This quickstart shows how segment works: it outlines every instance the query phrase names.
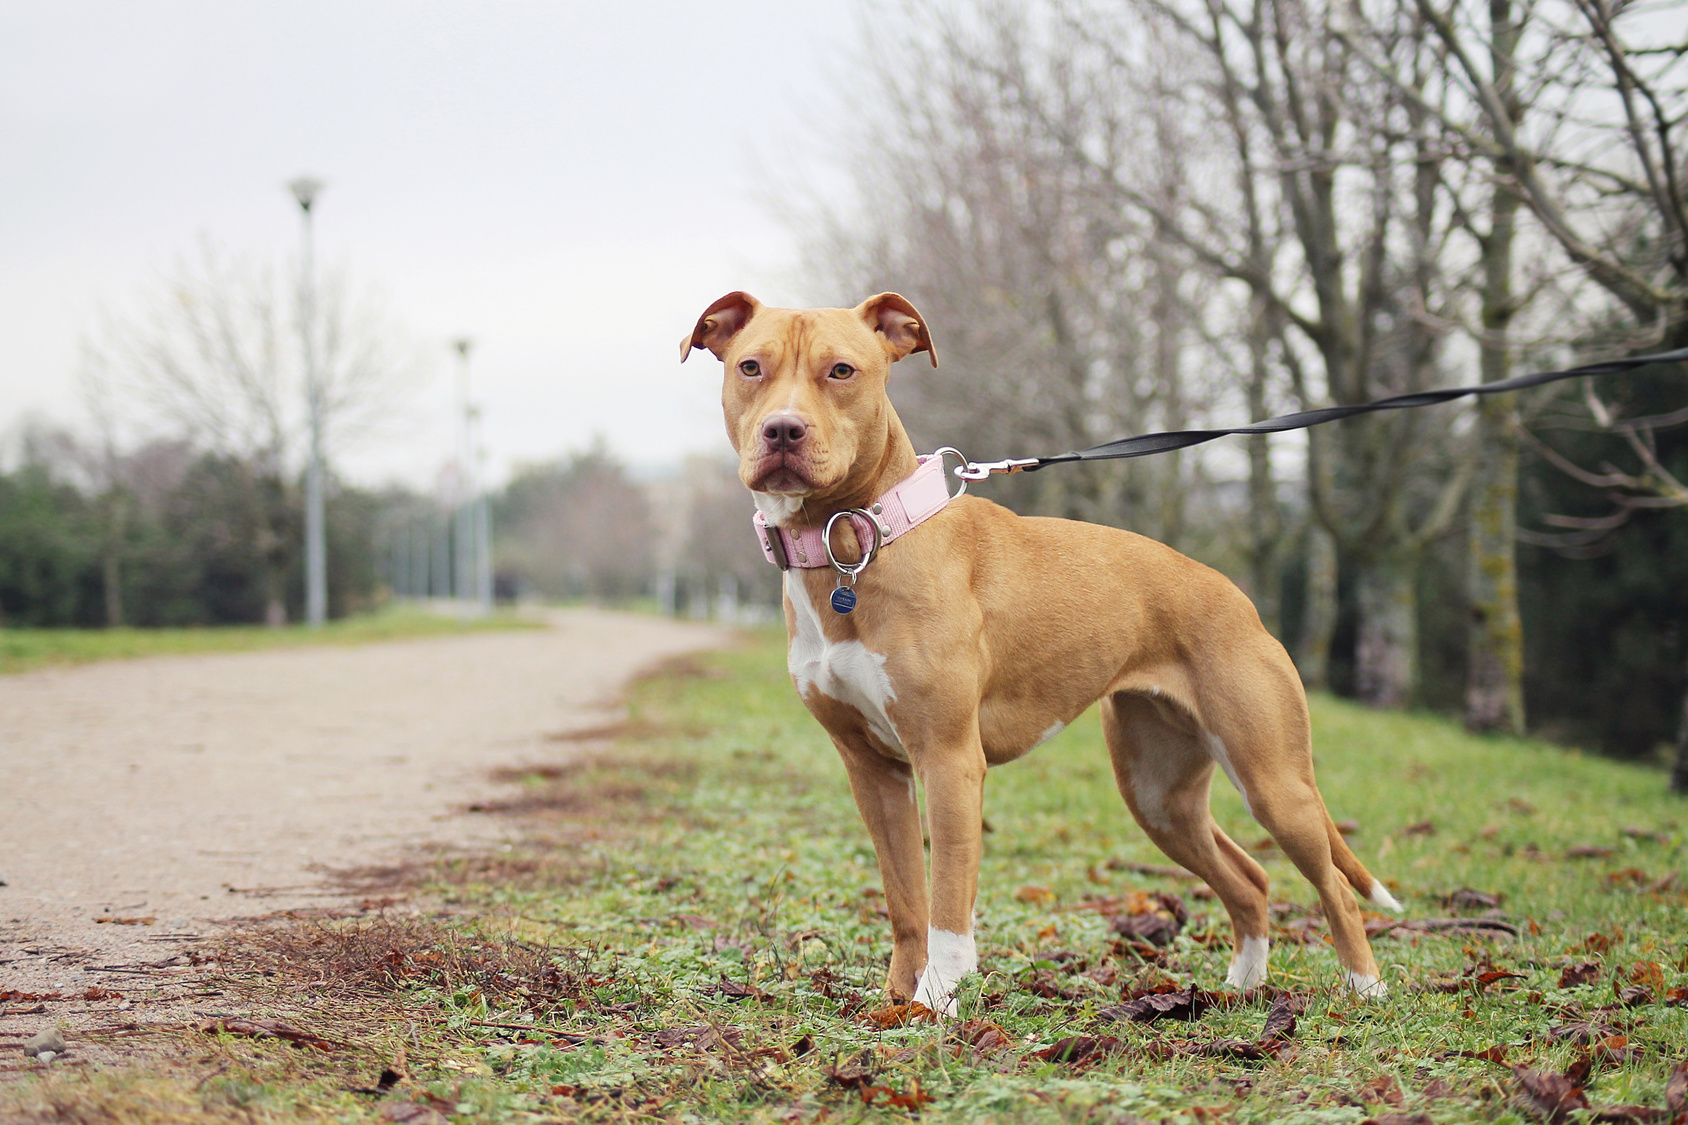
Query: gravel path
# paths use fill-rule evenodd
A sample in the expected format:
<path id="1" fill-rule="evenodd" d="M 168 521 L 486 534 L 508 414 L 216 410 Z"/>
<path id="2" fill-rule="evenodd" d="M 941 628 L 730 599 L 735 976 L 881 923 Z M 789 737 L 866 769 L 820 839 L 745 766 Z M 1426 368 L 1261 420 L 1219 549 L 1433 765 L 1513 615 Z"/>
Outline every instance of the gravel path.
<path id="1" fill-rule="evenodd" d="M 232 917 L 332 903 L 345 894 L 324 883 L 324 870 L 395 861 L 417 845 L 497 846 L 505 829 L 497 818 L 460 815 L 464 806 L 493 792 L 489 769 L 559 756 L 566 751 L 545 735 L 601 724 L 620 715 L 616 694 L 636 672 L 665 658 L 728 643 L 726 632 L 699 625 L 591 610 L 552 614 L 550 628 L 342 647 L 142 659 L 0 677 L 0 881 L 0 991 L 79 993 L 93 983 L 116 987 L 97 965 L 160 963 L 185 941 Z M 0 1000 L 0 1025 L 22 1012 L 17 1001 Z"/>

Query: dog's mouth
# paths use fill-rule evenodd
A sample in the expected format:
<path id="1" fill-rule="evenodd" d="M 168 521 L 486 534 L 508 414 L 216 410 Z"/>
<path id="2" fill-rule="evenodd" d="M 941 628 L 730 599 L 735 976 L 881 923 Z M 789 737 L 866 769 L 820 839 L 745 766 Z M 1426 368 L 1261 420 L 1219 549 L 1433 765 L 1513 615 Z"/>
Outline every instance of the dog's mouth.
<path id="1" fill-rule="evenodd" d="M 797 454 L 773 452 L 759 457 L 752 471 L 750 488 L 757 492 L 785 494 L 807 494 L 814 491 L 815 485 L 808 475 L 808 468 Z"/>

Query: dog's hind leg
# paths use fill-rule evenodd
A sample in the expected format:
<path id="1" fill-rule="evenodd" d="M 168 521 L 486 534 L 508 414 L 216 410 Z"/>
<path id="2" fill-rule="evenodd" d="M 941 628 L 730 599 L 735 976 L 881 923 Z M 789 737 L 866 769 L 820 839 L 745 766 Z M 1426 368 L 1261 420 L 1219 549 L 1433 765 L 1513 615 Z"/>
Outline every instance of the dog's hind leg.
<path id="1" fill-rule="evenodd" d="M 1304 707 L 1268 708 L 1213 692 L 1202 703 L 1214 754 L 1231 776 L 1252 813 L 1317 892 L 1350 988 L 1364 996 L 1382 997 L 1385 992 L 1353 892 L 1370 895 L 1378 883 L 1353 856 L 1333 824 L 1315 783 L 1310 741 L 1310 727 Z"/>
<path id="2" fill-rule="evenodd" d="M 1209 883 L 1226 908 L 1234 930 L 1234 954 L 1226 984 L 1234 988 L 1251 989 L 1263 983 L 1267 968 L 1267 878 L 1264 870 L 1216 825 L 1209 809 L 1209 791 L 1215 763 L 1192 719 L 1147 697 L 1123 691 L 1105 698 L 1101 705 L 1103 728 L 1119 788 L 1138 824 L 1163 853 Z"/>

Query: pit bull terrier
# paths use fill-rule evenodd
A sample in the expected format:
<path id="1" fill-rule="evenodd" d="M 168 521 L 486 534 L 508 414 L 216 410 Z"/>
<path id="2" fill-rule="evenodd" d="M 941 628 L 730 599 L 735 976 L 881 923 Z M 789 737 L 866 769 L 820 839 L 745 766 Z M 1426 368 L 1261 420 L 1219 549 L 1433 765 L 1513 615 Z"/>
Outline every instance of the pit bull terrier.
<path id="1" fill-rule="evenodd" d="M 958 981 L 978 967 L 973 929 L 986 769 L 1024 756 L 1097 701 L 1119 791 L 1140 827 L 1169 857 L 1206 881 L 1223 901 L 1235 933 L 1227 985 L 1255 989 L 1266 977 L 1268 904 L 1266 872 L 1211 819 L 1208 790 L 1216 766 L 1237 787 L 1250 811 L 1318 892 L 1350 988 L 1369 997 L 1385 992 L 1353 892 L 1384 908 L 1401 908 L 1355 857 L 1329 817 L 1315 782 L 1306 699 L 1295 667 L 1242 592 L 1221 574 L 1145 537 L 1114 528 L 1052 518 L 1022 517 L 984 498 L 948 495 L 942 461 L 920 460 L 886 394 L 890 364 L 920 351 L 938 363 L 926 322 L 909 301 L 894 293 L 878 294 L 854 308 L 782 309 L 735 291 L 710 304 L 681 343 L 681 359 L 704 347 L 724 363 L 723 407 L 742 482 L 753 492 L 763 550 L 783 568 L 790 675 L 806 705 L 832 738 L 876 851 L 893 933 L 888 992 L 953 1016 Z M 916 781 L 926 793 L 932 888 L 929 898 Z"/>

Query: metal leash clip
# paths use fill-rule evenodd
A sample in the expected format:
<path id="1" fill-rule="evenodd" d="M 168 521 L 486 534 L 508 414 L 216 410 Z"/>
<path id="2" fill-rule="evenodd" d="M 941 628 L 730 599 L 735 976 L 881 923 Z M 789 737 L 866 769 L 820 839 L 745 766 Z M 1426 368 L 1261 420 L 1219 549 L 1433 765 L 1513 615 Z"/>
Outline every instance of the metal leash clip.
<path id="1" fill-rule="evenodd" d="M 1024 459 L 1007 459 L 999 461 L 978 463 L 969 462 L 953 471 L 957 477 L 965 481 L 977 481 L 987 479 L 990 475 L 1011 474 L 1026 471 L 1039 465 L 1041 461 L 1038 457 Z"/>
<path id="2" fill-rule="evenodd" d="M 935 450 L 931 456 L 941 459 L 947 456 L 953 456 L 959 463 L 956 469 L 952 470 L 954 474 L 960 481 L 957 491 L 950 496 L 952 500 L 966 492 L 968 478 L 964 471 L 973 465 L 956 447 L 945 446 Z"/>
<path id="3" fill-rule="evenodd" d="M 856 577 L 872 561 L 883 542 L 880 523 L 873 513 L 864 509 L 850 509 L 835 513 L 827 522 L 823 531 L 823 543 L 829 563 L 839 574 L 838 583 L 829 599 L 832 609 L 841 615 L 849 614 L 857 605 L 857 596 L 853 588 Z M 861 559 L 856 564 L 843 564 L 836 558 L 831 542 L 832 529 L 840 518 L 861 516 L 873 530 L 873 544 L 863 552 Z M 861 524 L 852 524 L 859 530 Z"/>

